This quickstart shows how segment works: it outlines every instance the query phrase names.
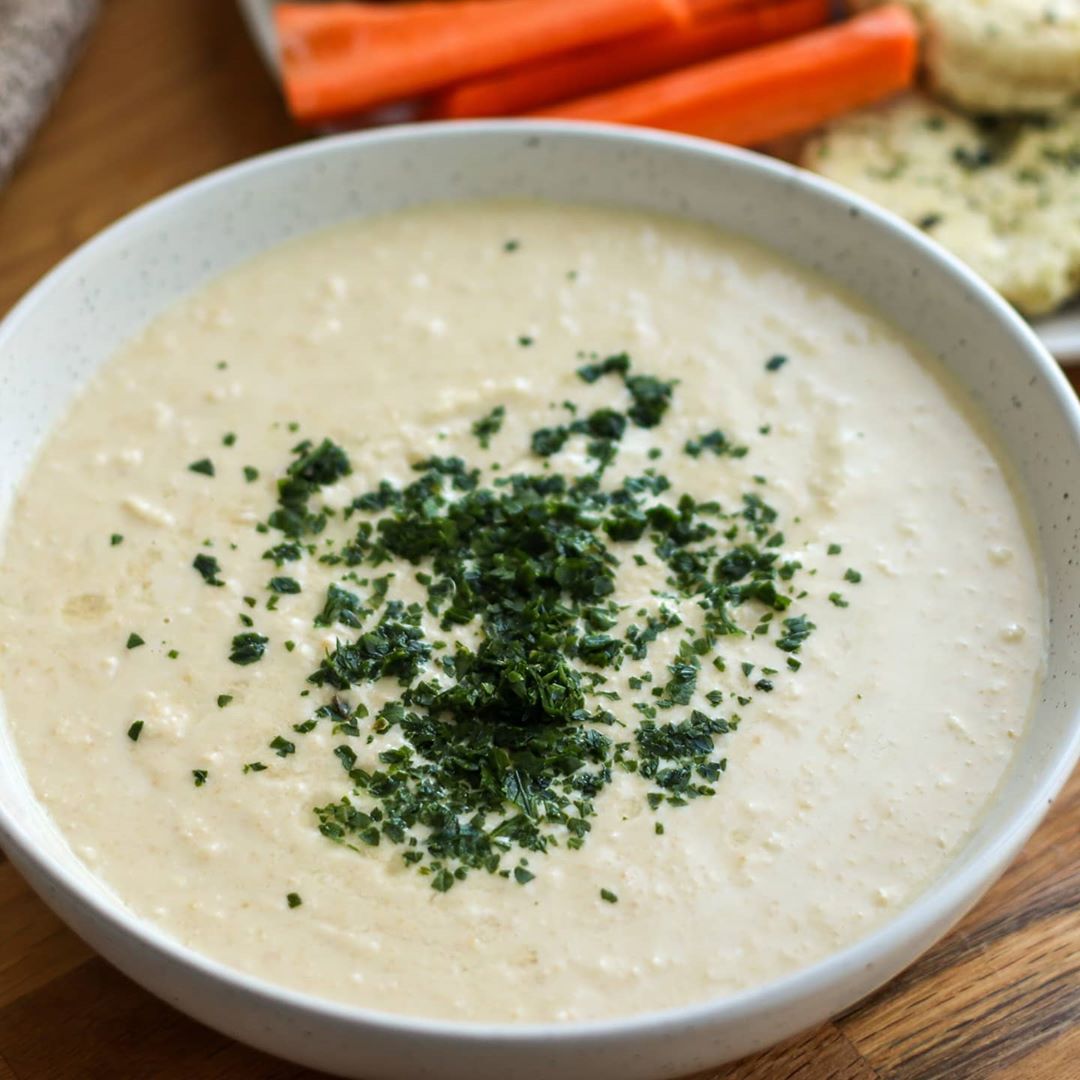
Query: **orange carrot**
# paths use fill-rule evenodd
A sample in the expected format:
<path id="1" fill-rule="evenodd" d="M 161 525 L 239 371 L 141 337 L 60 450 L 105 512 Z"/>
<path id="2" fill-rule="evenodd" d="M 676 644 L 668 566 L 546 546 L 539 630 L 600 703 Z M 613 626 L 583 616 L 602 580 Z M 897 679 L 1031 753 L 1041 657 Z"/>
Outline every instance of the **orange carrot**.
<path id="1" fill-rule="evenodd" d="M 737 10 L 758 7 L 764 7 L 776 2 L 776 0 L 684 0 L 684 4 L 689 21 L 702 21 L 723 14 Z"/>
<path id="2" fill-rule="evenodd" d="M 737 8 L 690 25 L 637 34 L 507 70 L 461 84 L 445 91 L 435 98 L 430 113 L 438 119 L 512 115 L 639 80 L 720 55 L 797 34 L 826 23 L 831 0 L 780 0 L 772 4 Z"/>
<path id="3" fill-rule="evenodd" d="M 286 97 L 292 113 L 304 122 L 338 117 L 495 70 L 650 28 L 660 28 L 684 22 L 690 17 L 689 0 L 458 0 L 452 3 L 419 2 L 390 5 L 361 3 L 307 4 L 278 4 L 274 10 L 283 62 Z"/>
<path id="4" fill-rule="evenodd" d="M 871 10 L 837 25 L 608 92 L 582 98 L 529 115 L 636 124 L 700 135 L 739 145 L 754 145 L 773 138 L 804 131 L 838 115 L 887 96 L 910 85 L 915 74 L 918 35 L 916 23 L 907 8 L 894 4 Z"/>

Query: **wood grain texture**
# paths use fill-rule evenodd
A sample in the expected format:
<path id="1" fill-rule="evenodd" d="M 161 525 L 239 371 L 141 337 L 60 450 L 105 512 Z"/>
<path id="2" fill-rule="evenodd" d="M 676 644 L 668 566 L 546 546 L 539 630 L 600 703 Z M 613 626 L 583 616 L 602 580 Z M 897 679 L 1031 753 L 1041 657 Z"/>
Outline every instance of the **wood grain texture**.
<path id="1" fill-rule="evenodd" d="M 29 891 L 10 863 L 5 863 L 0 869 L 0 1009 L 58 978 L 93 956 L 92 951 L 66 929 L 63 923 Z"/>
<path id="2" fill-rule="evenodd" d="M 99 26 L 71 83 L 11 185 L 0 194 L 0 314 L 46 270 L 85 238 L 133 207 L 196 175 L 296 138 L 228 0 L 107 0 Z M 894 982 L 834 1022 L 752 1059 L 702 1073 L 693 1080 L 1078 1080 L 1080 1070 L 1080 780 L 1077 775 L 1014 866 L 952 934 Z M 0 1080 L 193 1080 L 316 1080 L 316 1074 L 261 1055 L 200 1026 L 150 996 L 100 960 L 40 903 L 0 852 Z"/>

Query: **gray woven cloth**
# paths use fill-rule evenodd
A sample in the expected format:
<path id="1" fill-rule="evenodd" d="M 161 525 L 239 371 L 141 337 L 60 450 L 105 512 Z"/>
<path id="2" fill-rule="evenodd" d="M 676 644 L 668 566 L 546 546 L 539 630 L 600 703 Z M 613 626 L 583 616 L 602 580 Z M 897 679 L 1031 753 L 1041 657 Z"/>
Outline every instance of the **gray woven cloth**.
<path id="1" fill-rule="evenodd" d="M 0 0 L 0 186 L 6 181 L 60 89 L 98 8 L 98 0 Z"/>

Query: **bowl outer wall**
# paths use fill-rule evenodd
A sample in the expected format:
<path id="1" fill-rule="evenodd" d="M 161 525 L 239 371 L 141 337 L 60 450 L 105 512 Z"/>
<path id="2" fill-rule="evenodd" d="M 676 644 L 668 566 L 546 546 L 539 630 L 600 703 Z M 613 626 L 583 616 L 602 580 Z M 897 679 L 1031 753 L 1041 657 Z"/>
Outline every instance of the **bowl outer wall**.
<path id="1" fill-rule="evenodd" d="M 349 218 L 439 199 L 521 196 L 622 205 L 693 217 L 759 242 L 853 291 L 926 346 L 954 374 L 995 429 L 1033 513 L 1049 585 L 1051 636 L 1047 674 L 1038 708 L 1009 775 L 980 828 L 943 876 L 899 916 L 855 945 L 783 980 L 718 1001 L 625 1020 L 561 1026 L 466 1025 L 392 1017 L 323 1001 L 261 982 L 193 953 L 126 911 L 74 858 L 32 795 L 0 723 L 0 840 L 33 886 L 60 915 L 117 966 L 166 1000 L 220 1030 L 290 1059 L 335 1073 L 370 1078 L 539 1078 L 559 1073 L 625 1080 L 675 1075 L 742 1056 L 823 1020 L 887 980 L 941 935 L 997 877 L 1037 824 L 1080 753 L 1078 611 L 1080 607 L 1080 554 L 1069 486 L 1080 473 L 1080 410 L 1064 378 L 1020 318 L 960 263 L 897 219 L 828 183 L 782 163 L 699 140 L 599 125 L 494 121 L 440 126 L 420 125 L 325 140 L 254 159 L 188 185 L 125 218 L 80 249 L 31 291 L 0 326 L 0 520 L 46 432 L 95 367 L 163 307 L 208 278 L 280 241 Z"/>

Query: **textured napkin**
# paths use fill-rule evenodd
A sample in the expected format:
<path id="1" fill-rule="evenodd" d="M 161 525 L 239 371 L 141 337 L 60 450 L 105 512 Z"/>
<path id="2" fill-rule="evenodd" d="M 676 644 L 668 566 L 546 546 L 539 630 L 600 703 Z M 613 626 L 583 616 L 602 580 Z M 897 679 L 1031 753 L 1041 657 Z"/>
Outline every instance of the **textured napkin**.
<path id="1" fill-rule="evenodd" d="M 9 177 L 19 156 L 30 140 L 59 90 L 98 8 L 98 0 L 0 0 L 0 186 Z"/>

